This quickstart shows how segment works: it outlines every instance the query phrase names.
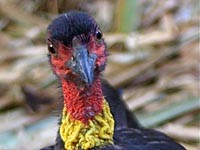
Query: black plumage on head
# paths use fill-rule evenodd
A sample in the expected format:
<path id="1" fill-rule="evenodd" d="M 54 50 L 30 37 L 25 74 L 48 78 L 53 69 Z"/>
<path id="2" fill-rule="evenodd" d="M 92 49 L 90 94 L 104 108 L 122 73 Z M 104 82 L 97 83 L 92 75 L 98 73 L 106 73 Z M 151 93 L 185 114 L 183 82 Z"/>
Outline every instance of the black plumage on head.
<path id="1" fill-rule="evenodd" d="M 72 42 L 72 40 L 74 36 L 80 36 L 81 40 L 87 42 L 89 41 L 89 34 L 95 32 L 98 26 L 94 19 L 89 15 L 87 13 L 75 11 L 72 11 L 67 13 L 62 14 L 51 23 L 48 27 L 47 31 L 50 36 L 50 39 L 59 41 L 63 42 L 64 45 L 69 46 Z"/>

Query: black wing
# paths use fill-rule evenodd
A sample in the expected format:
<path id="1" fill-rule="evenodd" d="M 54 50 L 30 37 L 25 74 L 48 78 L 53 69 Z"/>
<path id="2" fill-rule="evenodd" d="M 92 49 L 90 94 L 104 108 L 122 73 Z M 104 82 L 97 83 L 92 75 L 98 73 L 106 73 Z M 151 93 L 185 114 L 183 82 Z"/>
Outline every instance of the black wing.
<path id="1" fill-rule="evenodd" d="M 102 85 L 103 93 L 107 101 L 108 102 L 115 121 L 115 128 L 129 127 L 132 128 L 141 128 L 140 124 L 139 123 L 133 113 L 130 112 L 125 104 L 121 98 L 121 97 L 118 91 L 111 86 L 106 80 L 102 79 L 101 81 Z"/>
<path id="2" fill-rule="evenodd" d="M 186 150 L 184 147 L 177 143 L 175 141 L 164 134 L 160 132 L 154 130 L 148 129 L 137 129 L 125 128 L 127 129 L 122 129 L 118 130 L 115 132 L 114 141 L 115 144 L 113 145 L 108 145 L 104 147 L 100 148 L 96 148 L 96 150 Z"/>

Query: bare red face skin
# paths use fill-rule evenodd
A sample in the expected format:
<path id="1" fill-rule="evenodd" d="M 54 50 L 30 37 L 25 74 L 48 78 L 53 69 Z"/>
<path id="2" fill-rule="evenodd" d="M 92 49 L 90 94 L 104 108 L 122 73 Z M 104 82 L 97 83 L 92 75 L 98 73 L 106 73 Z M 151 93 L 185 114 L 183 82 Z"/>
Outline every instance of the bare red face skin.
<path id="1" fill-rule="evenodd" d="M 48 41 L 48 45 L 50 45 L 52 44 L 55 50 L 55 54 L 51 54 L 51 51 L 50 54 L 50 62 L 52 66 L 52 68 L 55 74 L 61 79 L 62 79 L 68 76 L 68 75 L 71 76 L 71 75 L 76 76 L 76 74 L 66 65 L 69 60 L 72 59 L 73 59 L 72 56 L 74 50 L 73 47 L 68 47 L 61 43 L 62 42 L 57 41 L 53 43 L 53 42 Z M 97 58 L 95 64 L 96 71 L 97 75 L 103 70 L 104 70 L 106 64 L 107 58 L 107 52 L 105 44 L 103 39 L 99 40 L 94 37 L 94 35 L 90 35 L 90 39 L 88 43 L 85 43 L 89 53 L 96 54 L 97 56 Z"/>
<path id="2" fill-rule="evenodd" d="M 108 52 L 107 52 L 105 44 L 103 39 L 99 40 L 98 40 L 93 36 L 91 36 L 91 40 L 89 44 L 88 45 L 89 48 L 88 48 L 91 54 L 92 53 L 97 54 L 98 57 L 96 62 L 96 66 L 97 68 L 101 68 L 100 71 L 104 70 L 107 60 L 107 58 Z"/>
<path id="3" fill-rule="evenodd" d="M 103 95 L 101 87 L 101 83 L 99 77 L 100 72 L 105 68 L 107 57 L 107 52 L 105 44 L 103 39 L 98 40 L 95 36 L 91 34 L 90 39 L 87 43 L 84 43 L 87 49 L 90 54 L 96 54 L 97 56 L 95 63 L 95 75 L 93 83 L 90 87 L 83 85 L 88 84 L 83 82 L 76 73 L 72 72 L 74 71 L 66 65 L 73 57 L 72 56 L 75 49 L 71 46 L 66 47 L 65 45 L 58 41 L 54 41 L 54 43 L 49 40 L 48 43 L 49 46 L 53 46 L 54 50 L 52 54 L 50 51 L 50 62 L 53 70 L 56 75 L 60 78 L 62 85 L 63 94 L 65 107 L 66 107 L 67 111 L 72 119 L 79 120 L 85 124 L 87 124 L 89 120 L 94 118 L 94 116 L 102 111 L 102 107 Z"/>

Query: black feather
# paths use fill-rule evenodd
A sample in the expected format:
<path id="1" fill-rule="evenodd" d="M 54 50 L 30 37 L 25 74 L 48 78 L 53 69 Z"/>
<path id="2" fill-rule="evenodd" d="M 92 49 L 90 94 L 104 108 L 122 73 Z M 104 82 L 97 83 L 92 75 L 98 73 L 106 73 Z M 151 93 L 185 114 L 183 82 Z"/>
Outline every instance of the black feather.
<path id="1" fill-rule="evenodd" d="M 101 80 L 103 93 L 108 103 L 109 103 L 110 109 L 115 121 L 115 128 L 131 127 L 132 128 L 142 128 L 136 118 L 133 113 L 130 112 L 127 108 L 125 104 L 121 98 L 121 97 L 118 91 L 111 86 L 106 80 L 103 79 Z"/>
<path id="2" fill-rule="evenodd" d="M 185 148 L 179 144 L 175 143 L 173 139 L 170 138 L 164 134 L 155 130 L 149 129 L 143 129 L 123 128 L 125 129 L 120 129 L 115 132 L 114 139 L 114 145 L 108 145 L 104 147 L 99 147 L 93 149 L 95 150 L 185 150 Z"/>
<path id="3" fill-rule="evenodd" d="M 71 45 L 73 37 L 75 36 L 79 36 L 81 38 L 86 42 L 89 41 L 88 35 L 92 32 L 95 33 L 97 26 L 97 25 L 93 18 L 86 13 L 82 12 L 73 11 L 63 14 L 62 14 L 51 23 L 48 27 L 47 31 L 50 36 L 50 39 L 56 40 L 62 42 L 63 42 L 64 45 L 69 46 Z"/>

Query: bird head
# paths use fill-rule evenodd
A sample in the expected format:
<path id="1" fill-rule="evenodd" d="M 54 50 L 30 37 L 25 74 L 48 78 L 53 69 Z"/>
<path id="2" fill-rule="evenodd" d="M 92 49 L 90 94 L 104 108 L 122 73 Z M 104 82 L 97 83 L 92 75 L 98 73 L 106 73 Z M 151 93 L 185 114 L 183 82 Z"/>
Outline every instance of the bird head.
<path id="1" fill-rule="evenodd" d="M 106 63 L 107 49 L 103 37 L 103 35 L 99 27 L 93 18 L 86 13 L 80 12 L 70 12 L 68 13 L 62 14 L 58 17 L 52 21 L 52 23 L 48 26 L 47 33 L 47 40 L 50 62 L 53 70 L 56 75 L 61 79 L 67 79 L 75 82 L 78 84 L 82 84 L 91 85 L 95 79 L 104 70 Z"/>

